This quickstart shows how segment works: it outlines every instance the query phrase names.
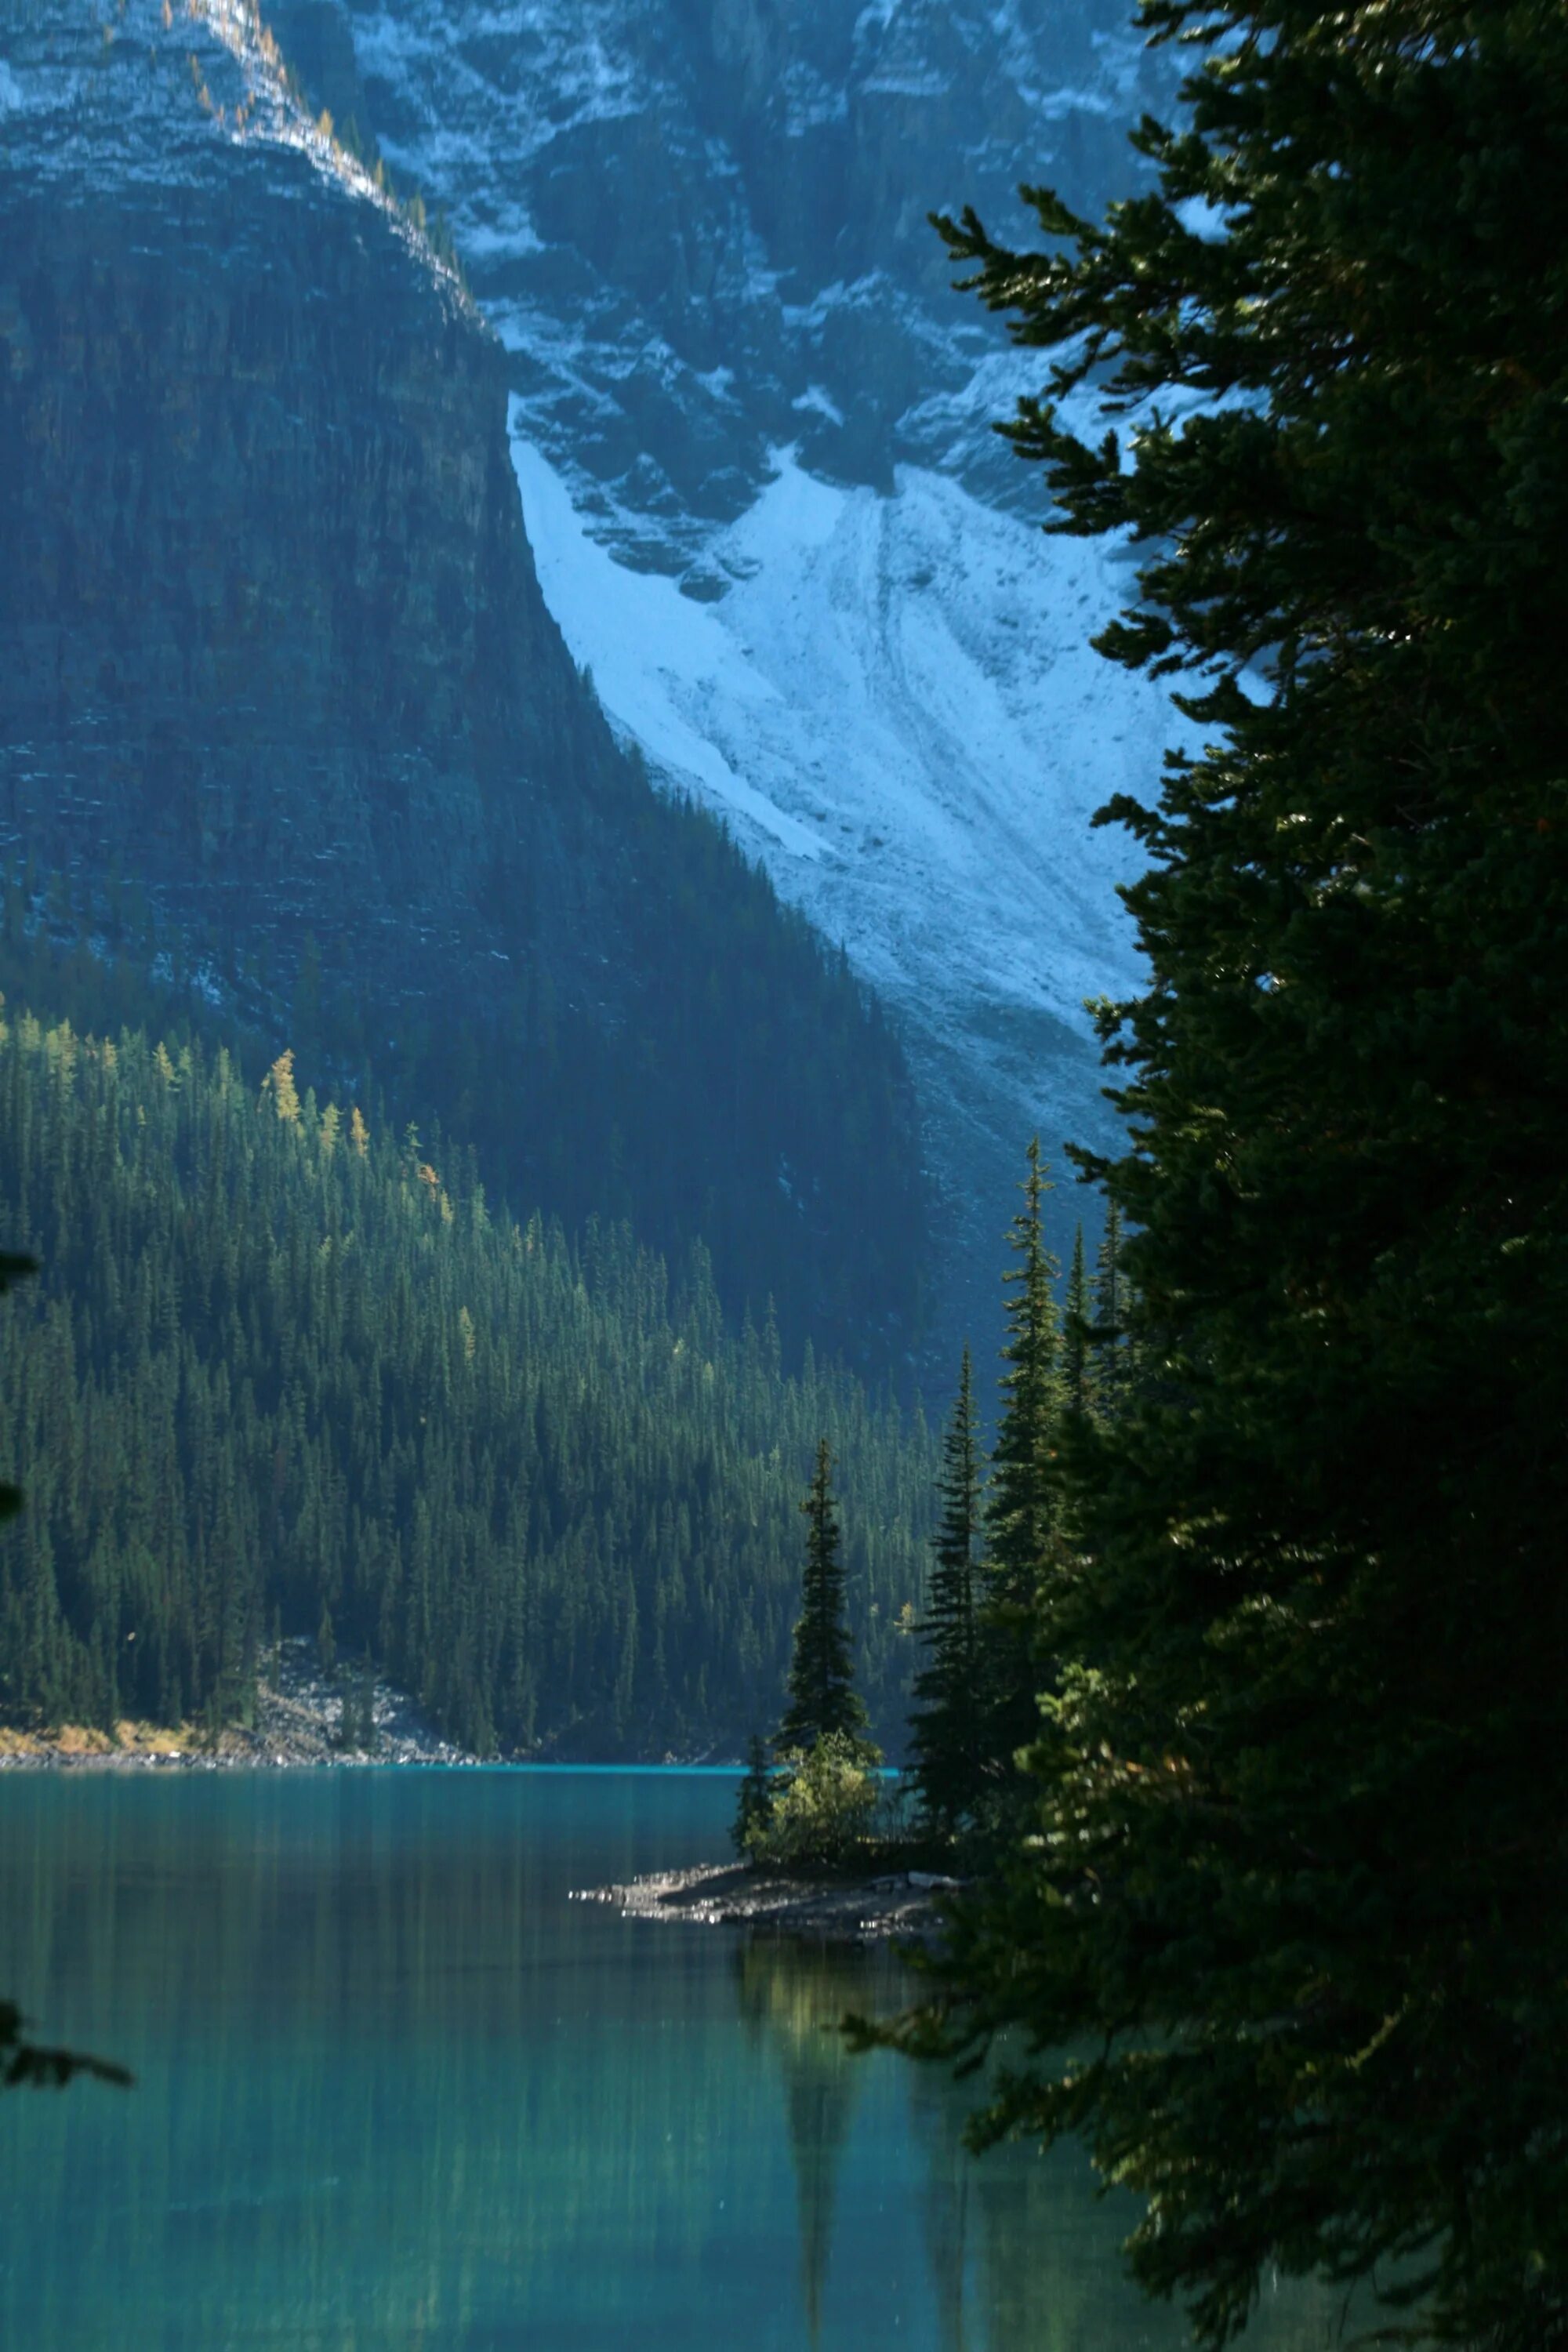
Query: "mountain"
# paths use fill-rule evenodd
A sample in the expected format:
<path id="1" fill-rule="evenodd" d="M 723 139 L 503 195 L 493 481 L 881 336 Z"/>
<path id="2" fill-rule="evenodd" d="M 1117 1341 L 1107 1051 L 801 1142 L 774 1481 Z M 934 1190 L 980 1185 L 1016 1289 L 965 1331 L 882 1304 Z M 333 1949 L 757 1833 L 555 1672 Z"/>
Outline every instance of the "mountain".
<path id="1" fill-rule="evenodd" d="M 894 1008 L 923 1093 L 927 1156 L 944 1198 L 944 1339 L 993 1314 L 996 1253 L 1028 1132 L 1105 1139 L 1109 1120 L 1082 998 L 1133 983 L 1138 961 L 1113 887 L 1132 853 L 1087 819 L 1114 790 L 1147 788 L 1177 727 L 1162 693 L 1098 660 L 1087 640 L 1126 593 L 1126 555 L 1039 535 L 1039 487 L 989 429 L 1041 371 L 951 285 L 927 211 L 973 201 L 994 226 L 1017 221 L 1016 184 L 1048 179 L 1087 212 L 1140 184 L 1125 132 L 1142 109 L 1169 107 L 1176 67 L 1136 40 L 1124 0 L 268 0 L 268 16 L 318 103 L 445 215 L 479 301 L 506 346 L 513 452 L 545 597 L 622 739 L 727 819 L 788 900 L 806 910 Z"/>
<path id="2" fill-rule="evenodd" d="M 731 1311 L 774 1297 L 789 1343 L 811 1331 L 881 1369 L 908 1352 L 916 1326 L 924 1222 L 913 1107 L 900 1052 L 865 989 L 700 812 L 660 792 L 615 738 L 542 595 L 510 463 L 508 362 L 441 245 L 302 105 L 273 38 L 243 0 L 4 0 L 0 38 L 0 823 L 30 927 L 176 977 L 216 1020 L 310 1050 L 318 1066 L 479 1149 L 488 1178 L 521 1208 L 629 1218 L 644 1242 L 678 1253 L 700 1233 Z"/>

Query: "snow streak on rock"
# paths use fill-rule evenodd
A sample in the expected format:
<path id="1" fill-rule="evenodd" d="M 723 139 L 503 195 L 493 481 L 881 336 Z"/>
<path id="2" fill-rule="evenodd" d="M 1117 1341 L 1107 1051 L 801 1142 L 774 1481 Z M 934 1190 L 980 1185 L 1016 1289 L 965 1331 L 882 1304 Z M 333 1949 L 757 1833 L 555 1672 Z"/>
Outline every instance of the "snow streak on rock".
<path id="1" fill-rule="evenodd" d="M 781 451 L 774 478 L 746 514 L 710 541 L 710 558 L 734 583 L 721 603 L 693 604 L 672 578 L 627 571 L 591 537 L 560 476 L 535 445 L 513 442 L 527 527 L 546 598 L 613 719 L 661 772 L 714 805 L 831 939 L 846 940 L 861 970 L 918 1027 L 965 1025 L 973 1008 L 988 1032 L 1009 1007 L 1037 1008 L 1079 1024 L 1084 997 L 1125 989 L 1137 977 L 1132 939 L 1113 887 L 1128 864 L 1121 836 L 1089 826 L 1109 792 L 1147 784 L 1168 730 L 1169 704 L 1151 687 L 1119 679 L 1089 646 L 1088 635 L 1115 610 L 1123 566 L 1094 543 L 1045 540 L 1026 522 L 980 505 L 958 482 L 925 469 L 900 468 L 893 495 L 823 484 Z"/>

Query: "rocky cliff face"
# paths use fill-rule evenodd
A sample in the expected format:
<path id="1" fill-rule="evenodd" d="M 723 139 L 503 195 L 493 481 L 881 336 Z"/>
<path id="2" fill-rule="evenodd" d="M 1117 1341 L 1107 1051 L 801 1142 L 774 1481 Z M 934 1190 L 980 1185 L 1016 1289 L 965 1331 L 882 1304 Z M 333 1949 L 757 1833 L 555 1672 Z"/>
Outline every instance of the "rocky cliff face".
<path id="1" fill-rule="evenodd" d="M 78 0 L 4 0 L 0 35 L 0 814 L 13 853 L 72 876 L 94 904 L 115 875 L 146 886 L 209 993 L 272 1031 L 330 1001 L 321 1045 L 418 1081 L 448 1123 L 497 1143 L 521 1203 L 629 1213 L 666 1245 L 709 1229 L 731 1297 L 768 1292 L 840 1339 L 899 1309 L 915 1269 L 857 1272 L 869 1178 L 853 1172 L 867 1102 L 879 1141 L 913 1163 L 898 1057 L 864 1005 L 690 811 L 658 798 L 616 745 L 541 597 L 507 446 L 505 358 L 451 272 L 289 92 L 275 46 L 240 0 L 122 0 L 106 16 Z M 816 1065 L 829 1034 L 860 1098 L 854 1153 Z M 343 67 L 341 16 L 318 10 L 321 70 Z M 753 1019 L 733 965 L 743 935 L 753 986 L 778 998 Z"/>
<path id="2" fill-rule="evenodd" d="M 789 898 L 847 950 L 899 1014 L 928 1108 L 928 1152 L 947 1203 L 944 1324 L 951 1340 L 993 1328 L 999 1244 L 1027 1135 L 1112 1139 L 1083 998 L 1137 985 L 1137 957 L 1114 887 L 1129 868 L 1129 845 L 1089 822 L 1112 793 L 1148 793 L 1180 727 L 1164 695 L 1099 661 L 1087 643 L 1128 592 L 1125 552 L 1039 536 L 1042 488 L 990 429 L 1041 373 L 950 280 L 927 211 L 973 202 L 997 232 L 1029 236 L 1016 184 L 1047 180 L 1089 215 L 1140 181 L 1125 133 L 1144 109 L 1168 110 L 1179 61 L 1140 47 L 1123 0 L 265 0 L 284 47 L 321 77 L 314 98 L 377 142 L 402 183 L 445 210 L 479 302 L 506 346 L 515 454 L 545 596 L 616 725 L 660 772 L 721 810 Z"/>
<path id="3" fill-rule="evenodd" d="M 500 352 L 396 215 L 349 184 L 330 149 L 279 100 L 259 54 L 232 53 L 205 26 L 126 9 L 110 42 L 84 9 L 71 38 L 54 19 L 12 45 L 0 270 L 0 801 L 14 840 L 49 863 L 77 858 L 139 874 L 213 930 L 294 931 L 395 931 L 398 944 L 371 960 L 415 985 L 421 959 L 473 964 L 509 926 L 502 898 L 549 863 L 552 878 L 529 902 L 558 957 L 582 956 L 587 898 L 609 926 L 615 814 L 634 788 L 542 602 L 507 457 Z"/>
<path id="4" fill-rule="evenodd" d="M 1124 133 L 1143 105 L 1168 98 L 1173 75 L 1133 38 L 1119 0 L 269 0 L 265 13 L 321 101 L 374 135 L 396 168 L 445 206 L 476 288 L 510 349 L 525 426 L 568 471 L 623 551 L 668 569 L 700 557 L 703 521 L 733 521 L 770 474 L 772 447 L 793 443 L 808 468 L 890 490 L 899 464 L 953 460 L 999 491 L 1012 485 L 979 418 L 955 435 L 953 412 L 991 339 L 950 295 L 950 271 L 927 213 L 972 202 L 994 219 L 1014 214 L 1019 180 L 1052 177 L 1077 202 L 1096 209 L 1138 171 Z"/>

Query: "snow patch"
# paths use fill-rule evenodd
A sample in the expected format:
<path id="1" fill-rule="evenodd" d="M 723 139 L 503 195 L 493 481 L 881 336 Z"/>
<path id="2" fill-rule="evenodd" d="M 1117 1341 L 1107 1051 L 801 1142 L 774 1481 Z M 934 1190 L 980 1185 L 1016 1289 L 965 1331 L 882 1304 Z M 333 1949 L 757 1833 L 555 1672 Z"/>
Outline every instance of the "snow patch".
<path id="1" fill-rule="evenodd" d="M 714 608 L 696 605 L 666 576 L 628 571 L 588 536 L 562 480 L 534 445 L 514 437 L 511 446 L 527 529 L 545 596 L 575 658 L 591 668 L 598 696 L 619 730 L 637 741 L 657 768 L 698 790 L 712 804 L 757 829 L 783 852 L 810 859 L 821 855 L 817 841 L 736 770 L 702 727 L 704 703 L 710 698 L 742 707 L 761 701 L 773 690 L 762 677 L 739 671 Z"/>
<path id="2" fill-rule="evenodd" d="M 640 744 L 655 770 L 722 814 L 776 882 L 901 1010 L 908 1027 L 952 1045 L 969 1032 L 977 1058 L 989 1059 L 998 1011 L 1043 1012 L 1085 1034 L 1084 999 L 1139 985 L 1136 942 L 1115 890 L 1133 864 L 1125 835 L 1089 826 L 1093 811 L 1114 793 L 1156 791 L 1163 748 L 1184 734 L 1166 693 L 1097 657 L 1087 640 L 1128 599 L 1130 551 L 1054 538 L 980 503 L 956 480 L 916 467 L 900 469 L 894 496 L 819 481 L 787 449 L 774 452 L 775 475 L 743 517 L 710 540 L 708 553 L 733 583 L 721 604 L 695 604 L 668 578 L 625 570 L 597 541 L 514 408 L 514 459 L 544 596 L 619 732 Z"/>
<path id="3" fill-rule="evenodd" d="M 845 421 L 842 412 L 824 387 L 812 382 L 805 391 L 791 403 L 792 409 L 797 413 L 806 412 L 820 415 L 834 426 L 841 428 Z"/>

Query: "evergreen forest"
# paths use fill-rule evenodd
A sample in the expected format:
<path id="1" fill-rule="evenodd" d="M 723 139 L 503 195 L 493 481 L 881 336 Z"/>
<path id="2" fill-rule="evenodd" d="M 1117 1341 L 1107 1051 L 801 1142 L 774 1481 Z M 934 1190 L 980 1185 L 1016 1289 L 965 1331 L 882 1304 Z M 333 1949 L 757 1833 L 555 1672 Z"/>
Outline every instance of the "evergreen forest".
<path id="1" fill-rule="evenodd" d="M 8 1237 L 43 1269 L 10 1300 L 0 1373 L 0 1457 L 25 1467 L 28 1501 L 0 1563 L 0 1706 L 13 1721 L 244 1719 L 266 1646 L 281 1634 L 321 1635 L 340 1655 L 371 1654 L 456 1739 L 480 1754 L 737 1748 L 746 1729 L 777 1712 L 798 1585 L 796 1500 L 820 1438 L 829 1437 L 855 1495 L 847 1550 L 862 1683 L 879 1718 L 896 1722 L 913 1655 L 906 1630 L 921 1598 L 931 1464 L 923 1431 L 812 1355 L 786 1375 L 772 1314 L 727 1328 L 706 1253 L 695 1244 L 673 1275 L 622 1225 L 591 1219 L 576 1243 L 553 1221 L 491 1210 L 469 1153 L 427 1147 L 301 1087 L 286 1051 L 258 1083 L 222 1048 L 94 1037 L 20 1012 L 0 1034 L 0 1216 Z"/>

